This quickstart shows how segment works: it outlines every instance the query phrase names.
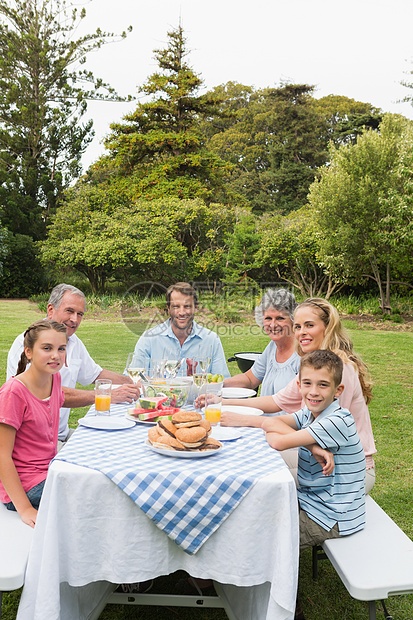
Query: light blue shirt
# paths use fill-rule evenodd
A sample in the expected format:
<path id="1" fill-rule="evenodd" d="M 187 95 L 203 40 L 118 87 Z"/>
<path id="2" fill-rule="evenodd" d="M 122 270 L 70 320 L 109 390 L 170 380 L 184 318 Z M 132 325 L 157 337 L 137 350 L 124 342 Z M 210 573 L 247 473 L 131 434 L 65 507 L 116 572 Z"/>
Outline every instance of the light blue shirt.
<path id="1" fill-rule="evenodd" d="M 297 376 L 300 364 L 300 357 L 295 351 L 288 360 L 282 363 L 276 362 L 276 353 L 277 347 L 274 341 L 270 341 L 266 348 L 254 363 L 251 370 L 255 377 L 262 382 L 260 396 L 267 396 L 275 394 L 289 383 L 293 379 Z"/>
<path id="2" fill-rule="evenodd" d="M 332 404 L 328 407 L 315 419 L 306 406 L 294 415 L 298 429 L 305 429 L 313 436 L 316 443 L 334 454 L 335 468 L 330 476 L 323 475 L 321 466 L 307 448 L 299 447 L 297 480 L 299 484 L 297 492 L 300 505 L 310 518 L 328 531 L 337 523 L 341 535 L 348 535 L 362 529 L 365 524 L 365 455 L 356 428 L 354 420 L 350 412 L 340 406 L 336 398 Z"/>
<path id="3" fill-rule="evenodd" d="M 168 320 L 144 332 L 135 346 L 134 357 L 137 364 L 146 367 L 149 360 L 193 358 L 198 359 L 210 357 L 211 363 L 207 371 L 216 374 L 221 374 L 226 378 L 230 377 L 221 341 L 216 333 L 199 325 L 194 320 L 191 332 L 181 347 L 178 339 L 172 330 L 170 318 Z M 186 375 L 186 362 L 183 362 L 179 375 Z"/>

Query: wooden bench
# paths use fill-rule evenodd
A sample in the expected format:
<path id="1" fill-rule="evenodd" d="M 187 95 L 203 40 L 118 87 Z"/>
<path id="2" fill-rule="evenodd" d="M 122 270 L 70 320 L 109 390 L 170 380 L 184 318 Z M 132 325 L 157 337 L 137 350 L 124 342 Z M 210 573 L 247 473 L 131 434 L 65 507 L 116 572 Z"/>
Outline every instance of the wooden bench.
<path id="1" fill-rule="evenodd" d="M 391 595 L 399 595 L 413 592 L 413 542 L 392 520 L 371 497 L 366 496 L 366 525 L 363 530 L 352 535 L 340 538 L 325 541 L 322 546 L 313 548 L 313 578 L 317 577 L 318 568 L 317 563 L 318 559 L 328 558 L 351 596 L 357 600 L 368 601 L 369 605 L 369 620 L 376 620 L 376 601 L 381 600 L 386 619 L 391 619 L 383 601 Z"/>
<path id="2" fill-rule="evenodd" d="M 21 587 L 24 583 L 25 572 L 32 538 L 33 533 L 33 529 L 22 522 L 19 515 L 16 512 L 8 511 L 0 501 L 0 619 L 1 615 L 2 596 L 3 592 L 15 590 Z"/>

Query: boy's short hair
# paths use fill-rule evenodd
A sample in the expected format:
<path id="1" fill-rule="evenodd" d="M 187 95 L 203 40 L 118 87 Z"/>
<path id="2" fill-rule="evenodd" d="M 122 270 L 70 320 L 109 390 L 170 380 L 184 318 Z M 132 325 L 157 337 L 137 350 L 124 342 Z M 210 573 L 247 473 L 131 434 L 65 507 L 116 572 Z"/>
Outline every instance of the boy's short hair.
<path id="1" fill-rule="evenodd" d="M 197 306 L 198 304 L 198 298 L 196 290 L 187 282 L 179 282 L 170 286 L 167 290 L 165 296 L 168 308 L 170 304 L 171 294 L 175 291 L 186 296 L 192 296 L 194 300 L 194 305 Z"/>
<path id="2" fill-rule="evenodd" d="M 324 368 L 326 368 L 332 376 L 335 384 L 337 386 L 341 383 L 343 371 L 343 361 L 338 355 L 329 350 L 323 349 L 310 352 L 301 357 L 299 376 L 300 381 L 301 379 L 301 372 L 304 367 L 311 367 L 317 370 Z"/>

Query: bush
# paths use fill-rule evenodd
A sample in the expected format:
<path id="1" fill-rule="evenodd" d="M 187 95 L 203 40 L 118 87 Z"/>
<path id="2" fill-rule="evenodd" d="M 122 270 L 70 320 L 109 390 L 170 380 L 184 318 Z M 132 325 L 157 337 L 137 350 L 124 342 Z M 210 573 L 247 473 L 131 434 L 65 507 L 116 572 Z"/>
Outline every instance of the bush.
<path id="1" fill-rule="evenodd" d="M 5 248 L 7 253 L 3 261 L 3 271 L 0 277 L 0 297 L 7 298 L 25 298 L 31 295 L 48 289 L 49 285 L 43 268 L 40 262 L 36 246 L 31 237 L 25 235 L 15 234 L 8 232 L 5 239 Z"/>

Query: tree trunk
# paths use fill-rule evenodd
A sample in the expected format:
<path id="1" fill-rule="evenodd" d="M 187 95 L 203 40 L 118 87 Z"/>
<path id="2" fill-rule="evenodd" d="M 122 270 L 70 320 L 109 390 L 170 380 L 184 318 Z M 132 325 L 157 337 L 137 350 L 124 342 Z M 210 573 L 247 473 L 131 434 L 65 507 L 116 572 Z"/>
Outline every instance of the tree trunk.
<path id="1" fill-rule="evenodd" d="M 390 264 L 391 263 L 387 262 L 386 267 L 386 304 L 384 310 L 385 314 L 391 314 L 390 295 Z"/>
<path id="2" fill-rule="evenodd" d="M 373 256 L 370 260 L 372 270 L 373 274 L 373 277 L 377 284 L 379 289 L 380 299 L 380 307 L 383 313 L 389 313 L 391 312 L 386 310 L 386 302 L 380 273 L 375 256 Z"/>

